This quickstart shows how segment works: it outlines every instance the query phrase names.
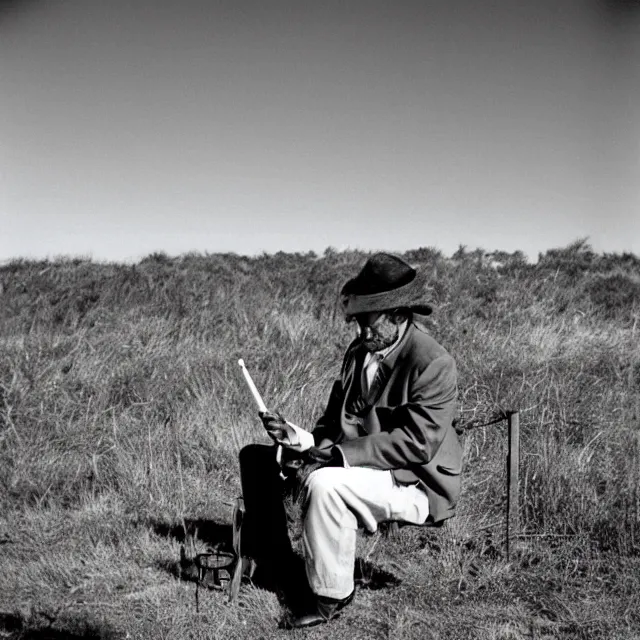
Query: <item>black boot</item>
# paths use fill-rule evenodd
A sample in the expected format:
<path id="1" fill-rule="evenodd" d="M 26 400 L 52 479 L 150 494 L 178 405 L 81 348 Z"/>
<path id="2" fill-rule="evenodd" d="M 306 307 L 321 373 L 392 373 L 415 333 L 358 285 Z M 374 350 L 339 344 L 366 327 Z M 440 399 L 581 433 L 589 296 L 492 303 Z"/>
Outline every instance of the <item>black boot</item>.
<path id="1" fill-rule="evenodd" d="M 312 611 L 303 615 L 291 618 L 282 625 L 286 628 L 291 629 L 311 627 L 325 623 L 338 617 L 341 611 L 353 600 L 355 593 L 355 589 L 350 595 L 343 599 L 336 599 L 320 596 L 315 596 L 315 605 Z"/>

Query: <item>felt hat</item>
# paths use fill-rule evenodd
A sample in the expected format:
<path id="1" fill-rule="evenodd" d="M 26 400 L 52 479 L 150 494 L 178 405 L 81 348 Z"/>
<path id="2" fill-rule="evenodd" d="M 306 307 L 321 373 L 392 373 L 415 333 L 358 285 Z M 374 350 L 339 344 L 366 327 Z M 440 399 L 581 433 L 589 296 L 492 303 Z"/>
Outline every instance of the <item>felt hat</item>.
<path id="1" fill-rule="evenodd" d="M 369 258 L 359 273 L 353 278 L 346 282 L 341 291 L 343 310 L 347 317 L 362 313 L 386 311 L 396 309 L 407 309 L 422 315 L 430 315 L 434 309 L 426 300 L 426 277 L 401 258 L 387 253 L 377 253 Z"/>

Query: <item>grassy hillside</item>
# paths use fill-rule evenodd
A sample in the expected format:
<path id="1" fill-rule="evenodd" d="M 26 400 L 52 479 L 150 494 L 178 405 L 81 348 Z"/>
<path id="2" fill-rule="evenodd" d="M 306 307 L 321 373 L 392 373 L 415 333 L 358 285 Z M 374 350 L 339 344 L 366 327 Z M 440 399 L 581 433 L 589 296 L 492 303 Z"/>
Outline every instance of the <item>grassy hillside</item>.
<path id="1" fill-rule="evenodd" d="M 18 638 L 92 637 L 111 638 L 278 638 L 297 634 L 276 629 L 283 608 L 274 593 L 248 584 L 233 607 L 217 590 L 203 593 L 196 613 L 193 583 L 179 580 L 179 548 L 187 529 L 199 550 L 228 536 L 233 501 L 240 492 L 236 455 L 244 443 L 266 441 L 236 362 L 242 356 L 267 401 L 293 421 L 310 428 L 320 412 L 352 332 L 337 310 L 337 290 L 366 260 L 365 253 L 326 251 L 324 255 L 280 254 L 250 258 L 230 254 L 171 258 L 157 253 L 135 265 L 97 264 L 87 260 L 15 261 L 0 268 L 0 636 Z M 639 638 L 640 630 L 640 259 L 633 255 L 598 255 L 583 242 L 542 254 L 536 265 L 527 264 L 520 254 L 459 251 L 450 260 L 432 248 L 406 252 L 405 258 L 429 272 L 437 313 L 428 319 L 429 330 L 456 357 L 460 379 L 460 431 L 465 450 L 465 477 L 458 515 L 441 531 L 405 530 L 391 540 L 362 538 L 358 572 L 363 583 L 355 603 L 336 624 L 298 635 L 307 637 L 499 639 L 546 638 Z M 506 425 L 496 420 L 512 409 L 521 410 L 522 535 L 515 558 L 504 558 Z"/>

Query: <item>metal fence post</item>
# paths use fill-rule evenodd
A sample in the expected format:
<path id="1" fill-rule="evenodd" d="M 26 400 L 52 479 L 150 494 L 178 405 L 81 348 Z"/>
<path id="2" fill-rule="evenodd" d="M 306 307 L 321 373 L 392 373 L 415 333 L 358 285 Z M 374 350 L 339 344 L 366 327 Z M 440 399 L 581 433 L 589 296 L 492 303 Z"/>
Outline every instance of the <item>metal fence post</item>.
<path id="1" fill-rule="evenodd" d="M 508 412 L 508 444 L 507 467 L 507 518 L 506 541 L 506 552 L 507 558 L 509 561 L 512 548 L 512 541 L 518 536 L 519 530 L 519 415 L 518 411 Z"/>

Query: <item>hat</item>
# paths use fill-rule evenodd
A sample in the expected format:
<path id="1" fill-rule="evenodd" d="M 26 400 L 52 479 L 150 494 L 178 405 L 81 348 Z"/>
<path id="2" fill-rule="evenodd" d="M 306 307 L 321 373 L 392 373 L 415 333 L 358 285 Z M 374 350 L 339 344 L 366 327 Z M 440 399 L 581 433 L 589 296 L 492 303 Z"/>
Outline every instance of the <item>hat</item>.
<path id="1" fill-rule="evenodd" d="M 341 293 L 344 312 L 346 316 L 352 316 L 360 313 L 377 312 L 401 308 L 408 309 L 422 315 L 429 315 L 433 310 L 432 306 L 425 301 L 426 289 L 426 277 L 398 256 L 385 253 L 377 253 L 369 258 L 360 272 L 343 286 Z"/>

